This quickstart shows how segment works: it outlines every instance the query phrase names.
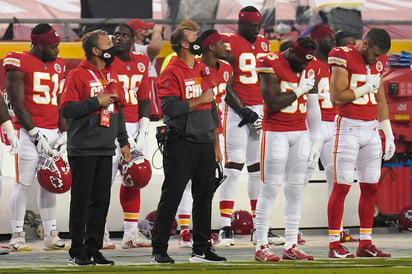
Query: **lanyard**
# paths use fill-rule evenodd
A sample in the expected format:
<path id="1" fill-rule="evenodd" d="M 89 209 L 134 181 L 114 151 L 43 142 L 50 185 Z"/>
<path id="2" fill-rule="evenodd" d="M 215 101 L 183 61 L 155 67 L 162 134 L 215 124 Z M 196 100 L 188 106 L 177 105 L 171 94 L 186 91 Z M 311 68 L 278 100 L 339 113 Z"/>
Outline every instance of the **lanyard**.
<path id="1" fill-rule="evenodd" d="M 100 80 L 98 79 L 96 75 L 92 70 L 88 69 L 87 69 L 88 71 L 92 76 L 96 82 L 98 82 L 101 86 L 102 87 L 104 86 L 102 85 Z M 106 86 L 107 84 L 108 86 L 108 82 L 101 71 L 102 70 L 98 70 Z M 109 81 L 110 79 L 110 73 L 107 74 Z"/>

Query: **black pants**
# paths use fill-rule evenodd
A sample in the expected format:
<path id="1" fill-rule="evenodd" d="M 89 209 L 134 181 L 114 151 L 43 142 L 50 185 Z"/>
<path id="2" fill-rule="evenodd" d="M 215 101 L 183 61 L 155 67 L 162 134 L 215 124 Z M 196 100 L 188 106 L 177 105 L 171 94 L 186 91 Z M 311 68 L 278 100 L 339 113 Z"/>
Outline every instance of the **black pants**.
<path id="1" fill-rule="evenodd" d="M 192 184 L 193 207 L 192 211 L 193 227 L 193 251 L 197 251 L 201 252 L 210 246 L 209 242 L 211 230 L 211 210 L 214 186 L 215 168 L 215 155 L 213 143 L 207 144 L 201 144 L 191 143 L 179 137 L 175 138 L 169 138 L 164 149 L 163 162 L 165 179 L 162 186 L 162 190 L 152 234 L 152 241 L 153 253 L 159 253 L 163 254 L 167 252 L 169 238 L 172 225 L 175 215 L 186 185 L 191 178 Z"/>
<path id="2" fill-rule="evenodd" d="M 88 254 L 92 254 L 102 248 L 105 225 L 106 218 L 110 201 L 111 182 L 112 174 L 112 156 L 89 156 L 85 157 L 69 157 L 69 163 L 71 168 L 72 178 L 71 193 L 70 212 L 69 229 L 72 241 L 71 247 L 69 253 L 71 257 L 87 256 Z"/>

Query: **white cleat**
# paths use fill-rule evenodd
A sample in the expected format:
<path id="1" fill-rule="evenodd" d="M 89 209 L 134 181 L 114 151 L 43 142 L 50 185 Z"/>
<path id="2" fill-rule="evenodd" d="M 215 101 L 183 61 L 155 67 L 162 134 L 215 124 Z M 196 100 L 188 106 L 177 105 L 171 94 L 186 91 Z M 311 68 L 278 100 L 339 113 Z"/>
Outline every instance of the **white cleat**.
<path id="1" fill-rule="evenodd" d="M 50 236 L 45 237 L 44 240 L 44 245 L 43 249 L 47 251 L 54 250 L 64 250 L 66 245 L 65 246 L 65 242 L 59 237 L 59 231 L 57 230 L 53 230 L 50 232 Z"/>
<path id="2" fill-rule="evenodd" d="M 0 255 L 4 255 L 9 253 L 10 252 L 10 248 L 8 246 L 0 245 Z"/>
<path id="3" fill-rule="evenodd" d="M 222 227 L 222 228 L 219 232 L 219 243 L 215 246 L 230 246 L 234 245 L 234 234 L 232 228 L 229 226 L 224 226 L 226 227 Z"/>
<path id="4" fill-rule="evenodd" d="M 26 244 L 25 237 L 25 232 L 23 231 L 21 232 L 15 232 L 13 233 L 9 243 L 10 251 L 17 252 L 28 251 L 32 251 L 32 247 L 30 245 Z"/>
<path id="5" fill-rule="evenodd" d="M 137 229 L 132 232 L 132 233 L 128 235 L 124 235 L 121 245 L 121 248 L 126 249 L 141 247 L 151 247 L 151 240 L 148 239 Z"/>
<path id="6" fill-rule="evenodd" d="M 110 238 L 110 236 L 109 231 L 105 229 L 104 234 L 103 240 L 103 244 L 102 249 L 114 249 L 116 248 L 114 244 Z"/>

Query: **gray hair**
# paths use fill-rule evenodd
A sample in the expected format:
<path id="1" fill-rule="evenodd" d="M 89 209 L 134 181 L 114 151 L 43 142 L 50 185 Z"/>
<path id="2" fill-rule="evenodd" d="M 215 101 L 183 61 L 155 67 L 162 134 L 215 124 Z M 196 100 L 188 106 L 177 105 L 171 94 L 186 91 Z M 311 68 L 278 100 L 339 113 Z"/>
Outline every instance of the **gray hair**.
<path id="1" fill-rule="evenodd" d="M 92 49 L 93 47 L 97 47 L 97 42 L 100 35 L 107 35 L 109 34 L 105 31 L 101 29 L 97 29 L 97 30 L 92 31 L 85 34 L 82 39 L 82 46 L 84 51 L 86 55 L 86 57 L 88 57 L 92 56 Z"/>

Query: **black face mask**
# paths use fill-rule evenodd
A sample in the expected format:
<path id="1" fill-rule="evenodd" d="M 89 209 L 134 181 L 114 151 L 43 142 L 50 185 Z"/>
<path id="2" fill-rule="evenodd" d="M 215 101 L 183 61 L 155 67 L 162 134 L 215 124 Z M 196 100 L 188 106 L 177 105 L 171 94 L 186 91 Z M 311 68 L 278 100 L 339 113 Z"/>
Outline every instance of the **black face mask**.
<path id="1" fill-rule="evenodd" d="M 144 37 L 143 41 L 144 45 L 150 44 L 149 43 L 151 42 L 152 34 L 149 34 L 145 36 Z"/>
<path id="2" fill-rule="evenodd" d="M 105 50 L 102 50 L 102 55 L 98 57 L 101 59 L 106 63 L 106 66 L 110 65 L 114 60 L 116 52 L 116 50 L 114 46 L 110 48 Z"/>
<path id="3" fill-rule="evenodd" d="M 197 39 L 193 42 L 189 42 L 189 49 L 192 54 L 196 55 L 200 55 L 202 52 L 201 46 L 200 43 L 199 38 Z"/>

